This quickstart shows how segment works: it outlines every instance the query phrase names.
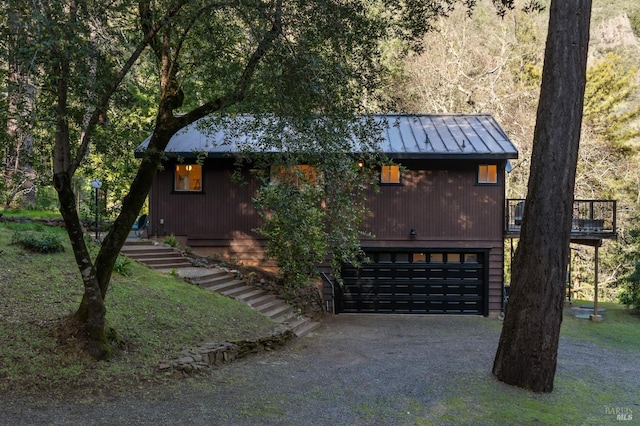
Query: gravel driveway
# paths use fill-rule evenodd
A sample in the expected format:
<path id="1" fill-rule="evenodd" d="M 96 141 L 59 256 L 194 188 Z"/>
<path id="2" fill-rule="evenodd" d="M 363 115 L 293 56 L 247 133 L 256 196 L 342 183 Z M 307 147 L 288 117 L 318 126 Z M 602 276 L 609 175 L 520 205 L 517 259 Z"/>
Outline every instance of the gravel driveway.
<path id="1" fill-rule="evenodd" d="M 171 424 L 212 425 L 391 425 L 414 424 L 417 420 L 412 410 L 437 409 L 440 401 L 456 396 L 456 391 L 476 384 L 494 381 L 490 372 L 502 324 L 498 320 L 480 317 L 369 315 L 339 315 L 328 318 L 319 330 L 294 342 L 285 349 L 248 358 L 215 370 L 210 379 L 168 390 L 153 397 L 132 396 L 88 406 L 75 404 L 26 406 L 17 402 L 4 402 L 0 408 L 0 425 L 51 424 L 167 425 Z M 610 351 L 585 342 L 562 338 L 557 374 L 575 374 L 603 368 L 603 358 L 612 356 Z M 640 386 L 640 362 L 629 353 L 616 353 L 616 366 L 605 372 L 626 381 L 624 386 Z"/>

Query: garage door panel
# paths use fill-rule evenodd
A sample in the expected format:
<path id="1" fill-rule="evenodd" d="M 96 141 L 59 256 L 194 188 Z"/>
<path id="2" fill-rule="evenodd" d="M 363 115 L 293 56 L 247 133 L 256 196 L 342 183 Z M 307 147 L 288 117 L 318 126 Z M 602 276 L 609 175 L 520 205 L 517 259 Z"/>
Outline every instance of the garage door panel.
<path id="1" fill-rule="evenodd" d="M 484 308 L 485 276 L 485 261 L 488 256 L 481 252 L 467 253 L 456 253 L 445 256 L 438 254 L 432 257 L 438 260 L 432 264 L 427 261 L 426 249 L 417 263 L 411 263 L 412 254 L 408 252 L 370 254 L 371 259 L 383 259 L 384 262 L 368 264 L 360 270 L 353 268 L 345 267 L 343 271 L 344 282 L 341 312 L 414 313 L 436 313 L 481 314 Z M 450 263 L 446 263 L 446 259 L 455 259 Z M 463 259 L 472 259 L 464 264 Z"/>

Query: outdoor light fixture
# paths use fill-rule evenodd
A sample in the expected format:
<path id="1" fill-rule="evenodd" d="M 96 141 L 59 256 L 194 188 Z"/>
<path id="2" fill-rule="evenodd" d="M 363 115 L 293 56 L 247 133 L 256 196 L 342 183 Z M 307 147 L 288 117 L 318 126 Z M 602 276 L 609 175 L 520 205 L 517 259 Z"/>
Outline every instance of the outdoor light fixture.
<path id="1" fill-rule="evenodd" d="M 417 233 L 415 229 L 413 228 L 411 228 L 410 233 L 410 237 L 411 239 L 415 239 L 417 235 Z"/>
<path id="2" fill-rule="evenodd" d="M 186 169 L 189 173 L 192 169 L 192 166 L 191 165 L 187 165 L 186 168 Z"/>

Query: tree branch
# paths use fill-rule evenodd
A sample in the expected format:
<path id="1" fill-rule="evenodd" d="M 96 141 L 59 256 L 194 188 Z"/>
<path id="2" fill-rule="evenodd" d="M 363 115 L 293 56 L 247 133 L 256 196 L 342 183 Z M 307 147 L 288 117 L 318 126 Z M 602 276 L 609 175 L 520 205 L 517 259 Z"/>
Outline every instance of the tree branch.
<path id="1" fill-rule="evenodd" d="M 193 110 L 183 116 L 177 118 L 178 125 L 182 128 L 213 112 L 221 110 L 231 105 L 242 101 L 251 82 L 251 78 L 255 73 L 261 61 L 272 48 L 276 39 L 282 34 L 282 0 L 277 0 L 275 4 L 273 21 L 270 29 L 266 32 L 249 59 L 242 74 L 237 81 L 234 89 L 226 94 L 208 102 Z"/>
<path id="2" fill-rule="evenodd" d="M 168 22 L 172 17 L 176 15 L 187 2 L 187 0 L 180 0 L 166 11 L 161 20 L 154 24 L 144 25 L 146 29 L 144 38 L 142 39 L 123 66 L 114 80 L 107 87 L 87 122 L 87 126 L 83 131 L 80 147 L 73 162 L 69 168 L 70 174 L 73 174 L 87 154 L 90 141 L 93 131 L 98 121 L 100 111 L 106 110 L 108 102 L 115 92 L 124 78 L 129 72 L 147 46 L 152 43 L 158 33 Z M 145 5 L 148 11 L 149 1 L 139 1 L 140 5 Z M 145 20 L 141 16 L 141 22 Z"/>

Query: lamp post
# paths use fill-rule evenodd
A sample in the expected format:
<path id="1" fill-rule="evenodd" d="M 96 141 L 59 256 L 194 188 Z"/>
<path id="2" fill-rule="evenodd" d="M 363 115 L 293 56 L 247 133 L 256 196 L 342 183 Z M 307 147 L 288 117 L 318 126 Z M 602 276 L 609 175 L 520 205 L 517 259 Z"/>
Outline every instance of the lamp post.
<path id="1" fill-rule="evenodd" d="M 94 216 L 96 217 L 95 222 L 95 235 L 96 241 L 99 241 L 99 201 L 98 194 L 100 187 L 101 189 L 102 184 L 101 180 L 96 178 L 92 180 L 91 185 L 95 190 L 96 215 Z"/>

